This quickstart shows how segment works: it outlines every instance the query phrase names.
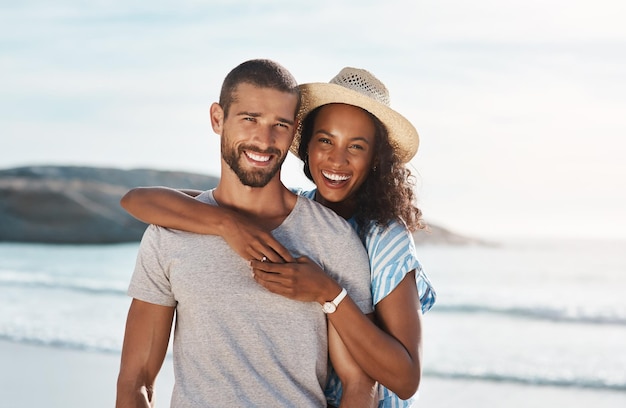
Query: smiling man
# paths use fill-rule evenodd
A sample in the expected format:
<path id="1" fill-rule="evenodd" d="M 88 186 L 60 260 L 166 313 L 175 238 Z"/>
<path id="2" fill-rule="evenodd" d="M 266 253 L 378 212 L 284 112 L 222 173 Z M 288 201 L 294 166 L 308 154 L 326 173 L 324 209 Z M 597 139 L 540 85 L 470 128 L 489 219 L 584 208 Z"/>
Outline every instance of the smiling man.
<path id="1" fill-rule="evenodd" d="M 249 265 L 220 236 L 195 234 L 151 225 L 144 234 L 128 292 L 133 298 L 127 320 L 118 384 L 117 407 L 154 407 L 154 383 L 167 351 L 172 323 L 176 315 L 173 348 L 175 380 L 171 407 L 279 406 L 290 407 L 327 407 L 324 393 L 328 372 L 328 353 L 346 359 L 340 339 L 328 336 L 325 313 L 318 303 L 294 301 L 267 291 L 253 279 Z M 211 127 L 221 138 L 221 178 L 217 187 L 197 196 L 198 201 L 242 214 L 273 235 L 292 255 L 287 261 L 304 254 L 320 265 L 338 281 L 364 313 L 372 313 L 368 258 L 362 245 L 349 224 L 328 209 L 310 200 L 294 195 L 280 182 L 280 169 L 293 139 L 300 96 L 296 82 L 286 69 L 270 60 L 250 60 L 233 69 L 224 80 L 219 102 L 210 106 Z M 372 382 L 362 381 L 347 390 L 342 402 L 347 406 L 368 406 L 373 402 Z M 336 307 L 346 292 L 342 290 L 333 301 Z"/>

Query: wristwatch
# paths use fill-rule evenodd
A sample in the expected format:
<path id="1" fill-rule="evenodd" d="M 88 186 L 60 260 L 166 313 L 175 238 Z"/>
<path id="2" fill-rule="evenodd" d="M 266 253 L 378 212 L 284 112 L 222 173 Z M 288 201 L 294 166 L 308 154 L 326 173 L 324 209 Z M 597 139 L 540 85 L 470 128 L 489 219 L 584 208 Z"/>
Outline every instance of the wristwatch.
<path id="1" fill-rule="evenodd" d="M 324 313 L 329 314 L 334 313 L 340 302 L 344 299 L 347 294 L 346 288 L 342 288 L 342 290 L 332 301 L 326 302 L 323 304 L 322 308 Z"/>

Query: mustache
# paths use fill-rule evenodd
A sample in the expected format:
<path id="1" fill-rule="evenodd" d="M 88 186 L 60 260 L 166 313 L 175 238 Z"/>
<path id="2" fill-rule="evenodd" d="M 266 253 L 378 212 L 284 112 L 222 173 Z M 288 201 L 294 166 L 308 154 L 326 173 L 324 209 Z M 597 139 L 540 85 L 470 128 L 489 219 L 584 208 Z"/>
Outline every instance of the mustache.
<path id="1" fill-rule="evenodd" d="M 239 148 L 239 153 L 243 153 L 244 150 L 260 154 L 271 154 L 281 157 L 282 153 L 279 149 L 272 147 L 270 147 L 264 150 L 252 145 L 240 145 Z"/>

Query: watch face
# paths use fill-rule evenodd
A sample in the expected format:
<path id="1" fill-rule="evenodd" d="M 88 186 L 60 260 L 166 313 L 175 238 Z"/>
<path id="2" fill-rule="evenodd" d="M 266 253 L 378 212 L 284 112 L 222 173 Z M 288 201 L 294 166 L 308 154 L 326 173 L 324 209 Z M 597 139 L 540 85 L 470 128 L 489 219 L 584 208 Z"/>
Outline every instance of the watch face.
<path id="1" fill-rule="evenodd" d="M 327 302 L 322 306 L 324 313 L 331 313 L 335 312 L 336 308 L 335 304 L 331 302 Z"/>

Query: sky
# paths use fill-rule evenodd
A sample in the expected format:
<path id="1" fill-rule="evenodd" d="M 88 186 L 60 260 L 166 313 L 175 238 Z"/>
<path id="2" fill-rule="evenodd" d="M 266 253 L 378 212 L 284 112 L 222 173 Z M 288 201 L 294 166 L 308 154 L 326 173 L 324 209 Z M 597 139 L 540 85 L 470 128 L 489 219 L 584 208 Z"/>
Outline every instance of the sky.
<path id="1" fill-rule="evenodd" d="M 344 65 L 367 69 L 385 83 L 391 93 L 391 106 L 412 121 L 420 134 L 420 149 L 409 165 L 418 179 L 418 203 L 428 222 L 474 237 L 626 238 L 626 24 L 626 3 L 621 0 L 573 1 L 540 0 L 336 1 L 213 1 L 63 0 L 57 1 L 0 1 L 0 168 L 45 164 L 173 170 L 219 175 L 219 140 L 210 127 L 208 108 L 217 99 L 223 77 L 235 66 L 250 58 L 271 58 L 288 68 L 299 82 L 328 82 Z M 290 156 L 283 167 L 282 179 L 289 186 L 309 186 L 298 160 Z"/>

